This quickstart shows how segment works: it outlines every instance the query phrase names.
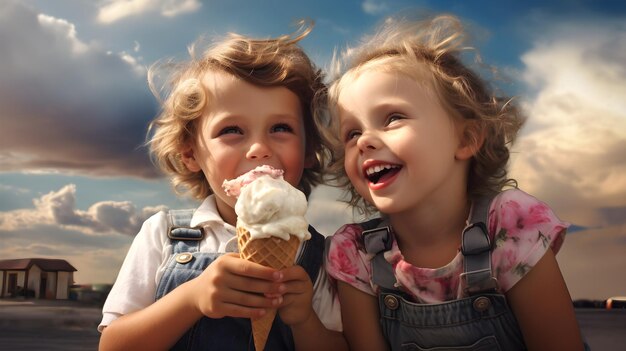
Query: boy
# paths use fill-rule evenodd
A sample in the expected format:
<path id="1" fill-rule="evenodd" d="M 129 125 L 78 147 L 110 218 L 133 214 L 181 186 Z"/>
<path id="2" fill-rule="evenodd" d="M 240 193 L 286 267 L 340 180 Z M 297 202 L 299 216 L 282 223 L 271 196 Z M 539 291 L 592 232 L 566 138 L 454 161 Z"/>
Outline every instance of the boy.
<path id="1" fill-rule="evenodd" d="M 266 348 L 274 350 L 346 348 L 342 335 L 325 327 L 341 330 L 340 320 L 322 270 L 323 237 L 310 226 L 312 238 L 300 248 L 298 265 L 279 271 L 240 259 L 236 251 L 235 225 L 237 217 L 234 211 L 235 198 L 227 196 L 221 186 L 224 180 L 232 179 L 260 165 L 267 165 L 283 170 L 285 180 L 309 196 L 312 187 L 320 182 L 326 142 L 319 134 L 311 106 L 318 93 L 325 91 L 321 74 L 296 44 L 310 32 L 309 27 L 296 37 L 284 36 L 276 39 L 254 40 L 234 34 L 205 51 L 200 59 L 193 59 L 173 74 L 171 94 L 163 101 L 162 113 L 150 124 L 154 132 L 149 144 L 159 166 L 170 175 L 176 190 L 185 189 L 203 202 L 190 219 L 161 212 L 147 220 L 131 246 L 116 282 L 103 308 L 101 350 L 120 349 L 205 349 L 234 350 L 253 349 L 249 319 L 262 316 L 267 308 L 277 308 L 279 316 L 272 327 Z M 181 224 L 192 229 L 179 236 L 170 229 Z M 151 68 L 149 79 L 153 91 L 153 72 Z"/>

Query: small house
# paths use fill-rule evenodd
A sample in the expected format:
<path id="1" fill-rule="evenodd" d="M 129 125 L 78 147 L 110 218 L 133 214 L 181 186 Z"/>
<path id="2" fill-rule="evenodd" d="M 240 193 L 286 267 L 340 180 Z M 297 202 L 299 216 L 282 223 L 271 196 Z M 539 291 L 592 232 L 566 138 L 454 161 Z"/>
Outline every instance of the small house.
<path id="1" fill-rule="evenodd" d="M 0 298 L 23 296 L 27 298 L 32 297 L 42 299 L 68 299 L 69 295 L 69 288 L 73 283 L 73 272 L 78 270 L 65 260 L 61 259 L 29 258 L 19 259 L 0 260 Z"/>

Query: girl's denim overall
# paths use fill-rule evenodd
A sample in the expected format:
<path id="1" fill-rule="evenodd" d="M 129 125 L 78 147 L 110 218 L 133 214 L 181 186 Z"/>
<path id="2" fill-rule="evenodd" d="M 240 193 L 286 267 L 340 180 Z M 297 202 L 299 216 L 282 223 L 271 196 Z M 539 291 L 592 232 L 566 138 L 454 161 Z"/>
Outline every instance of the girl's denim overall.
<path id="1" fill-rule="evenodd" d="M 464 256 L 464 272 L 461 278 L 468 297 L 448 302 L 433 304 L 415 304 L 408 295 L 398 290 L 395 286 L 396 280 L 390 263 L 385 260 L 383 253 L 391 248 L 392 240 L 390 227 L 383 221 L 376 219 L 362 224 L 364 229 L 363 235 L 366 251 L 376 256 L 372 259 L 372 279 L 380 288 L 378 299 L 382 330 L 391 350 L 526 350 L 519 326 L 504 296 L 496 292 L 497 283 L 491 272 L 491 245 L 485 226 L 490 199 L 486 199 L 480 204 L 475 204 L 471 218 L 472 224 L 464 230 L 461 250 Z"/>
<path id="2" fill-rule="evenodd" d="M 222 254 L 198 252 L 198 245 L 204 236 L 203 228 L 188 228 L 193 211 L 188 209 L 181 211 L 170 211 L 169 215 L 170 223 L 169 237 L 173 245 L 173 251 L 168 263 L 166 270 L 158 285 L 156 299 L 160 298 L 181 284 L 200 275 L 208 265 Z M 172 350 L 255 350 L 251 329 L 250 319 L 226 317 L 218 319 L 203 317 L 180 338 Z M 324 237 L 310 226 L 311 239 L 304 243 L 297 261 L 308 273 L 313 283 L 316 279 L 323 260 Z M 266 350 L 295 350 L 294 343 L 290 328 L 282 322 L 277 314 L 266 345 Z"/>

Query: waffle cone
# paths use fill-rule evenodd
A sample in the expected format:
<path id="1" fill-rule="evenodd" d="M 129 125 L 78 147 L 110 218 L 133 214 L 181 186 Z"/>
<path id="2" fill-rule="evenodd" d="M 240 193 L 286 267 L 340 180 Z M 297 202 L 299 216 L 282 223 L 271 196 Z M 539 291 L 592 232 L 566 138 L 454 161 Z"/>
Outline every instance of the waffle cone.
<path id="1" fill-rule="evenodd" d="M 257 263 L 277 269 L 282 269 L 293 265 L 298 246 L 300 242 L 298 238 L 292 235 L 288 241 L 275 237 L 250 240 L 250 233 L 246 228 L 237 227 L 238 243 L 240 257 L 249 261 Z M 266 314 L 260 318 L 251 321 L 255 348 L 258 351 L 263 351 L 276 314 L 276 309 L 268 309 Z"/>

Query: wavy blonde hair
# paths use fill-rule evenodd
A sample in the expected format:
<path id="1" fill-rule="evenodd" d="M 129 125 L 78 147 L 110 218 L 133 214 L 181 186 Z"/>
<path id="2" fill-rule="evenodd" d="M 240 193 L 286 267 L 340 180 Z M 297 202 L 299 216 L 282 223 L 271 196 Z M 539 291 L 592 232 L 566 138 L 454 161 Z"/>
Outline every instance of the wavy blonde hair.
<path id="1" fill-rule="evenodd" d="M 459 19 L 450 15 L 442 15 L 414 22 L 399 18 L 389 18 L 382 24 L 374 35 L 366 37 L 359 46 L 347 49 L 340 55 L 335 55 L 331 64 L 335 78 L 329 87 L 328 102 L 332 117 L 331 126 L 326 131 L 333 142 L 334 156 L 329 166 L 329 173 L 336 184 L 348 190 L 350 204 L 366 213 L 370 213 L 375 209 L 365 202 L 350 183 L 345 172 L 343 144 L 339 137 L 339 124 L 336 110 L 339 96 L 343 88 L 363 72 L 371 70 L 403 74 L 421 83 L 426 83 L 432 86 L 444 108 L 453 118 L 466 120 L 468 125 L 464 137 L 468 143 L 480 146 L 470 163 L 467 188 L 468 196 L 473 199 L 485 194 L 501 191 L 504 186 L 516 186 L 516 180 L 507 178 L 506 168 L 509 158 L 509 148 L 526 119 L 510 97 L 497 96 L 482 78 L 462 62 L 461 55 L 470 48 L 464 46 L 465 31 Z"/>
<path id="2" fill-rule="evenodd" d="M 285 87 L 298 96 L 302 108 L 306 140 L 305 157 L 314 160 L 312 167 L 305 169 L 298 187 L 308 196 L 314 186 L 322 181 L 322 166 L 331 155 L 330 144 L 320 132 L 316 121 L 328 120 L 322 112 L 326 91 L 323 74 L 312 62 L 297 43 L 311 32 L 313 23 L 301 21 L 299 30 L 291 35 L 265 39 L 253 39 L 237 34 L 231 33 L 225 38 L 211 43 L 198 58 L 196 52 L 197 43 L 189 47 L 190 61 L 158 63 L 149 68 L 148 79 L 150 88 L 161 104 L 161 113 L 150 123 L 148 142 L 153 160 L 159 168 L 171 177 L 171 181 L 177 193 L 182 194 L 189 193 L 197 199 L 203 199 L 214 192 L 202 172 L 190 172 L 183 163 L 181 157 L 184 145 L 192 141 L 197 131 L 197 122 L 208 103 L 206 89 L 201 82 L 203 75 L 212 72 L 225 72 L 254 85 L 264 87 Z M 161 72 L 165 72 L 166 78 L 163 88 L 158 90 L 156 82 Z M 163 90 L 165 98 L 161 98 Z"/>

